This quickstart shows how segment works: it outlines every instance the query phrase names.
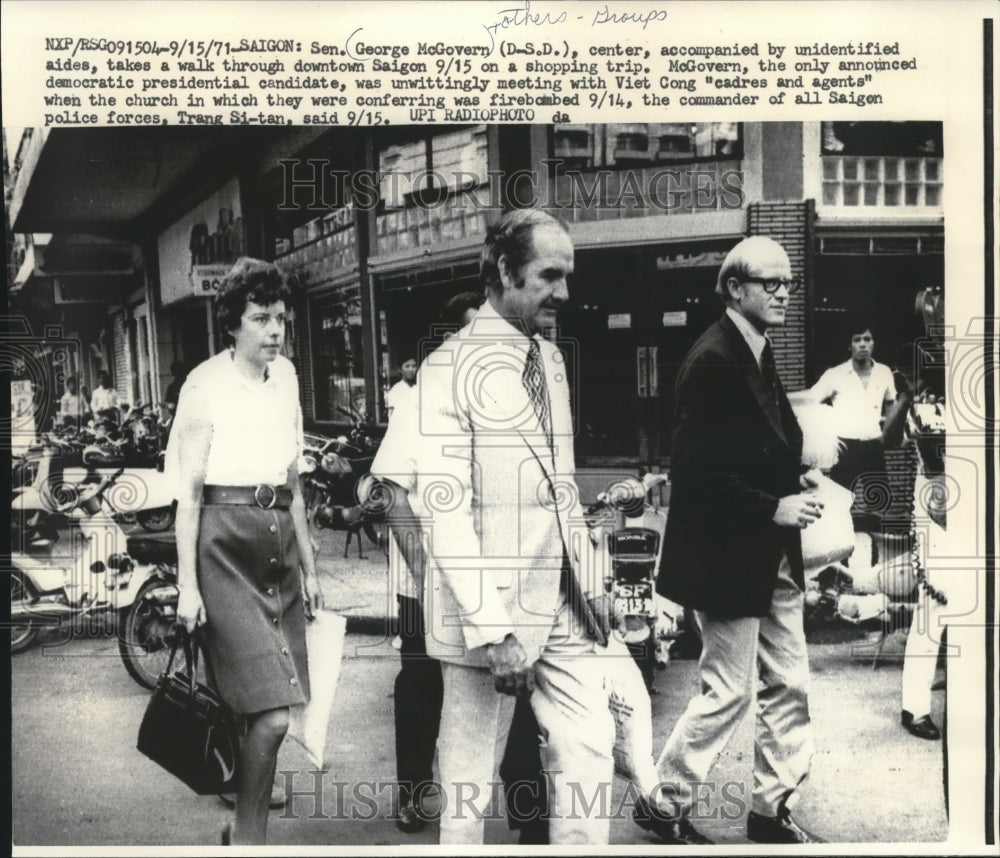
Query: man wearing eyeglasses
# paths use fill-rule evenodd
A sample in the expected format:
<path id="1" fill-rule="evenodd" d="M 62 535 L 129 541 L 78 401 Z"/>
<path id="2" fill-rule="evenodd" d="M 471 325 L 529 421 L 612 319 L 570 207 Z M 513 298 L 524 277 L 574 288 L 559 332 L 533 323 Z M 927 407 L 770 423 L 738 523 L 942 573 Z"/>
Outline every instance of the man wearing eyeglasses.
<path id="1" fill-rule="evenodd" d="M 677 383 L 671 458 L 671 499 L 657 591 L 693 611 L 703 639 L 699 694 L 692 699 L 669 737 L 658 762 L 663 790 L 660 807 L 671 807 L 671 816 L 639 823 L 672 844 L 698 844 L 706 840 L 691 822 L 707 809 L 705 787 L 711 788 L 710 771 L 750 708 L 758 684 L 753 787 L 746 834 L 751 841 L 769 843 L 822 843 L 791 817 L 797 789 L 807 775 L 813 748 L 807 700 L 808 666 L 803 624 L 803 570 L 800 531 L 821 517 L 822 506 L 807 489 L 816 485 L 817 472 L 805 472 L 800 463 L 802 435 L 776 372 L 767 330 L 784 324 L 790 297 L 797 290 L 786 251 L 774 240 L 757 236 L 740 241 L 726 256 L 715 288 L 726 304 L 724 315 L 701 336 L 683 361 Z"/>

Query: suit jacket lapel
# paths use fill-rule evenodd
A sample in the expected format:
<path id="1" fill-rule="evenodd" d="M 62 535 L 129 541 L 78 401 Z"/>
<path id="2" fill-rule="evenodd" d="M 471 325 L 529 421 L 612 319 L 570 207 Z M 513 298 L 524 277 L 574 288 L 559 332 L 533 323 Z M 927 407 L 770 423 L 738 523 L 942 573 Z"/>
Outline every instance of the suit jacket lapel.
<path id="1" fill-rule="evenodd" d="M 775 433 L 788 445 L 790 441 L 786 436 L 782 423 L 781 416 L 767 389 L 760 369 L 747 341 L 728 315 L 724 315 L 720 322 L 728 337 L 732 348 L 751 392 Z M 783 388 L 779 378 L 778 387 L 780 394 L 784 396 Z"/>

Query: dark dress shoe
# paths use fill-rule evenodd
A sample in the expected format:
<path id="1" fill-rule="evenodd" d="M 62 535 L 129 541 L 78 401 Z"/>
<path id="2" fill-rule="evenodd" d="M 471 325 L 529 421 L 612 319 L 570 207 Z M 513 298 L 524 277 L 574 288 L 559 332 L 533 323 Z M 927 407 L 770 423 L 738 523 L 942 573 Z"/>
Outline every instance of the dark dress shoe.
<path id="1" fill-rule="evenodd" d="M 783 810 L 777 817 L 769 817 L 751 811 L 748 816 L 747 823 L 747 836 L 751 841 L 759 843 L 782 844 L 800 844 L 823 843 L 828 842 L 798 825 L 787 810 Z"/>
<path id="2" fill-rule="evenodd" d="M 518 843 L 521 845 L 550 845 L 548 819 L 535 819 L 521 823 L 519 830 Z"/>
<path id="3" fill-rule="evenodd" d="M 395 815 L 395 824 L 398 829 L 405 833 L 416 833 L 422 831 L 426 825 L 426 821 L 411 798 L 400 804 Z"/>
<path id="4" fill-rule="evenodd" d="M 901 722 L 905 729 L 913 735 L 919 738 L 930 740 L 937 740 L 941 738 L 940 731 L 928 714 L 915 720 L 910 712 L 903 710 L 901 714 Z"/>
<path id="5" fill-rule="evenodd" d="M 697 831 L 686 817 L 670 817 L 652 806 L 645 798 L 640 797 L 635 804 L 633 812 L 633 820 L 640 827 L 655 834 L 664 843 L 670 845 L 710 845 L 714 842 Z"/>
<path id="6" fill-rule="evenodd" d="M 220 840 L 222 846 L 230 846 L 231 844 L 233 824 L 232 822 L 228 822 L 222 829 Z"/>

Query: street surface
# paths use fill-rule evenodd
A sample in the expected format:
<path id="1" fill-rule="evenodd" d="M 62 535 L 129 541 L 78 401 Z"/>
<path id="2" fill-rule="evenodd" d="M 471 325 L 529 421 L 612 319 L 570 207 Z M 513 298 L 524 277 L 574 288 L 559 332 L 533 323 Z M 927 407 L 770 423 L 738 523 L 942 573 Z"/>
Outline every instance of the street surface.
<path id="1" fill-rule="evenodd" d="M 113 634 L 99 631 L 61 643 L 59 632 L 47 632 L 32 649 L 12 659 L 13 842 L 17 845 L 174 845 L 200 847 L 215 845 L 230 813 L 216 797 L 198 797 L 135 750 L 136 732 L 149 696 L 124 671 Z M 870 658 L 852 660 L 851 647 L 872 636 L 847 630 L 809 645 L 813 677 L 810 700 L 818 749 L 797 817 L 832 842 L 916 842 L 941 840 L 946 834 L 941 783 L 942 744 L 913 738 L 899 726 L 900 662 L 889 660 L 873 671 Z M 394 780 L 392 690 L 399 657 L 384 636 L 356 631 L 349 632 L 337 700 L 326 743 L 330 770 L 320 781 L 323 793 L 318 812 L 312 795 L 296 796 L 289 812 L 272 811 L 268 840 L 274 845 L 434 845 L 438 836 L 436 823 L 417 835 L 400 834 L 390 820 L 391 792 L 376 785 Z M 717 781 L 698 826 L 721 845 L 745 844 L 745 804 L 752 765 L 751 722 L 748 717 L 713 774 Z M 377 588 L 378 550 L 366 543 L 367 563 L 341 562 L 342 533 L 326 546 L 323 579 L 330 603 L 364 601 L 362 579 Z M 653 698 L 654 748 L 657 752 L 696 686 L 696 662 L 676 660 L 656 676 L 660 693 Z M 662 851 L 656 840 L 633 824 L 623 781 L 617 780 L 611 797 L 612 843 Z M 294 790 L 311 793 L 315 784 L 305 755 L 294 742 L 285 741 L 278 768 L 292 773 Z M 517 842 L 501 818 L 486 823 L 487 844 L 511 844 Z M 939 724 L 944 693 L 935 692 L 934 718 Z M 385 597 L 370 595 L 368 604 L 385 603 Z M 886 651 L 899 654 L 898 640 Z"/>

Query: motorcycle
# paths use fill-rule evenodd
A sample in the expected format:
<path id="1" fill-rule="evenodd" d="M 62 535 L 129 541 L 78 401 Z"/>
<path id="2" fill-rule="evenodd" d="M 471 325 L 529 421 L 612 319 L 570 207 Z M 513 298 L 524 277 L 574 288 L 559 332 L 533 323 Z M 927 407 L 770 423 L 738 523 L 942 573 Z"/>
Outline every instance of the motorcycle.
<path id="1" fill-rule="evenodd" d="M 364 485 L 379 443 L 358 413 L 340 409 L 354 420 L 349 434 L 330 439 L 315 435 L 307 435 L 300 470 L 308 521 L 316 528 L 347 531 L 343 556 L 347 558 L 351 539 L 357 537 L 359 559 L 364 559 L 361 531 L 376 545 L 382 545 L 382 538 L 375 526 L 384 517 L 377 505 L 361 500 L 370 496 Z"/>
<path id="2" fill-rule="evenodd" d="M 176 622 L 176 610 L 179 593 L 177 582 L 177 555 L 175 537 L 171 534 L 131 536 L 127 542 L 128 554 L 143 582 L 131 603 L 123 609 L 119 616 L 118 635 L 119 654 L 127 672 L 139 685 L 152 690 L 167 667 L 170 651 L 178 633 Z"/>
<path id="3" fill-rule="evenodd" d="M 47 548 L 63 520 L 55 513 L 57 508 L 69 504 L 87 485 L 97 484 L 117 467 L 125 468 L 125 474 L 108 500 L 115 506 L 119 522 L 138 525 L 151 533 L 170 529 L 175 517 L 174 489 L 163 473 L 163 459 L 154 418 L 143 414 L 141 405 L 131 410 L 123 425 L 129 436 L 138 440 L 116 439 L 108 428 L 110 421 L 98 420 L 94 430 L 65 427 L 43 435 L 40 443 L 29 450 L 17 470 L 22 485 L 13 492 L 11 510 L 11 544 L 27 551 Z M 30 474 L 31 482 L 24 484 Z"/>
<path id="4" fill-rule="evenodd" d="M 34 462 L 34 478 L 31 484 L 13 492 L 11 504 L 11 547 L 27 553 L 47 549 L 56 539 L 59 528 L 65 524 L 65 513 L 61 511 L 111 474 L 116 473 L 114 490 L 105 500 L 119 523 L 128 524 L 136 523 L 146 531 L 157 532 L 171 528 L 175 517 L 174 489 L 160 468 L 97 467 L 92 463 L 81 463 L 75 455 L 67 456 L 63 447 L 47 444 Z"/>
<path id="5" fill-rule="evenodd" d="M 11 553 L 11 652 L 20 652 L 28 648 L 43 628 L 72 624 L 74 628 L 83 620 L 100 616 L 121 620 L 153 575 L 153 570 L 137 565 L 128 553 L 129 539 L 119 526 L 115 509 L 109 498 L 123 472 L 123 467 L 95 485 L 86 486 L 54 509 L 52 521 L 59 517 L 68 524 L 72 541 L 71 549 L 65 556 L 56 555 L 52 550 L 60 534 L 56 530 L 48 553 L 27 554 L 19 551 Z"/>
<path id="6" fill-rule="evenodd" d="M 669 661 L 671 646 L 679 637 L 686 622 L 683 607 L 660 597 L 654 590 L 660 559 L 660 548 L 666 524 L 666 513 L 650 500 L 654 492 L 667 481 L 664 474 L 646 474 L 640 479 L 630 478 L 611 484 L 586 511 L 589 526 L 607 540 L 612 564 L 612 580 L 608 582 L 613 600 L 614 632 L 626 645 L 640 669 L 647 688 L 652 694 L 656 668 L 663 669 Z"/>

